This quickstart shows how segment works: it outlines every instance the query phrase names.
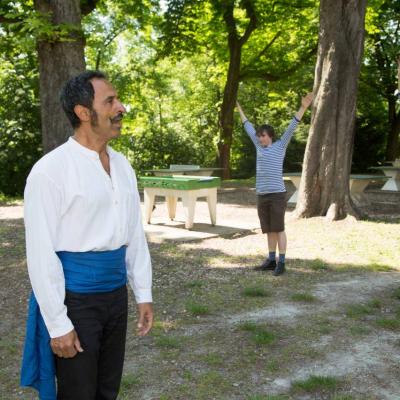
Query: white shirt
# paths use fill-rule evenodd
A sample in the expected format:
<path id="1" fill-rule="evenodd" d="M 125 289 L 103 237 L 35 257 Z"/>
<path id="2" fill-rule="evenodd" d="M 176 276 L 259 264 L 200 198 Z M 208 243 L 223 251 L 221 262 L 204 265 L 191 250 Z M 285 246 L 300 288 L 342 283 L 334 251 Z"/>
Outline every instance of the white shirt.
<path id="1" fill-rule="evenodd" d="M 140 202 L 135 174 L 129 163 L 123 155 L 107 147 L 110 163 L 110 177 L 103 168 L 98 153 L 81 145 L 71 137 L 67 142 L 41 158 L 34 166 L 28 177 L 24 195 L 24 211 L 28 270 L 33 290 L 39 305 L 46 326 L 52 338 L 61 336 L 69 332 L 74 328 L 67 314 L 65 303 L 65 282 L 62 266 L 56 252 L 61 251 L 79 252 L 113 250 L 127 245 L 126 259 L 128 280 L 134 292 L 137 303 L 152 302 L 152 278 L 151 261 L 141 219 Z"/>

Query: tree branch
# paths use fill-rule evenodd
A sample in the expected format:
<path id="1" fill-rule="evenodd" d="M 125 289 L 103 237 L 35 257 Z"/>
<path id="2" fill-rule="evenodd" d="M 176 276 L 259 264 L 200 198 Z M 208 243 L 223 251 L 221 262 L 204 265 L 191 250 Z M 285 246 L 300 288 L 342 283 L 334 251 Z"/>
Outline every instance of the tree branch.
<path id="1" fill-rule="evenodd" d="M 223 18 L 225 22 L 228 31 L 229 39 L 229 43 L 233 40 L 237 41 L 238 39 L 238 35 L 236 26 L 236 22 L 234 18 L 233 11 L 234 13 L 234 5 L 231 1 L 228 5 L 227 2 L 223 2 L 224 4 L 222 5 L 223 11 Z"/>
<path id="2" fill-rule="evenodd" d="M 258 78 L 263 79 L 269 81 L 275 81 L 280 80 L 289 76 L 298 70 L 304 63 L 306 61 L 312 56 L 316 54 L 317 50 L 317 45 L 313 48 L 302 57 L 301 57 L 299 61 L 290 68 L 284 71 L 278 75 L 262 69 L 253 69 L 244 67 L 242 71 L 244 71 L 240 75 L 239 79 L 244 80 L 254 78 Z"/>
<path id="3" fill-rule="evenodd" d="M 253 2 L 250 0 L 243 0 L 242 3 L 245 7 L 247 16 L 250 20 L 243 35 L 239 40 L 240 46 L 242 46 L 246 43 L 250 36 L 252 32 L 256 29 L 257 25 L 257 19 L 255 11 Z"/>
<path id="4" fill-rule="evenodd" d="M 304 0 L 302 3 L 304 4 L 293 4 L 293 2 L 275 1 L 272 6 L 272 10 L 275 11 L 275 6 L 277 5 L 281 5 L 287 7 L 285 8 L 289 8 L 302 9 L 307 8 L 311 6 L 311 4 L 307 4 Z"/>
<path id="5" fill-rule="evenodd" d="M 278 38 L 281 34 L 283 32 L 279 31 L 278 31 L 269 43 L 267 43 L 263 50 L 261 50 L 259 54 L 252 59 L 249 64 L 253 64 L 258 58 L 259 60 L 261 56 L 265 55 L 268 50 Z"/>
<path id="6" fill-rule="evenodd" d="M 96 7 L 98 2 L 98 0 L 81 0 L 80 4 L 81 6 L 81 12 L 82 16 L 85 16 L 92 12 Z"/>

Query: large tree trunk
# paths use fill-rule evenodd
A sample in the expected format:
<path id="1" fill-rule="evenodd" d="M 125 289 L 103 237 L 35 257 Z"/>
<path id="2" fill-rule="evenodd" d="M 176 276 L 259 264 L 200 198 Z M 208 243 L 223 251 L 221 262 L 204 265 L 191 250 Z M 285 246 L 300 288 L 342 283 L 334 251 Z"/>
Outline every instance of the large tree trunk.
<path id="1" fill-rule="evenodd" d="M 59 100 L 59 93 L 64 83 L 72 76 L 85 70 L 84 49 L 85 42 L 81 27 L 81 10 L 79 0 L 55 0 L 51 1 L 45 0 L 35 0 L 35 9 L 41 13 L 51 13 L 51 22 L 56 30 L 58 24 L 66 24 L 73 25 L 76 29 L 69 35 L 68 40 L 60 40 L 55 33 L 52 38 L 39 38 L 37 45 L 39 60 L 42 136 L 44 152 L 48 152 L 66 141 L 73 131 L 61 107 Z"/>
<path id="2" fill-rule="evenodd" d="M 241 54 L 241 48 L 238 41 L 236 41 L 230 45 L 230 60 L 226 84 L 224 89 L 224 93 L 220 116 L 220 139 L 218 144 L 219 158 L 219 164 L 220 168 L 223 168 L 222 179 L 230 179 L 230 152 L 232 141 L 234 122 L 234 109 L 238 91 L 240 70 Z"/>
<path id="3" fill-rule="evenodd" d="M 314 88 L 315 98 L 311 126 L 303 163 L 303 171 L 296 211 L 298 217 L 326 216 L 331 220 L 335 220 L 345 218 L 347 214 L 358 214 L 349 195 L 349 177 L 351 165 L 355 118 L 357 85 L 363 49 L 364 37 L 364 23 L 366 8 L 366 0 L 321 0 L 320 7 L 320 27 L 318 57 L 316 66 Z"/>

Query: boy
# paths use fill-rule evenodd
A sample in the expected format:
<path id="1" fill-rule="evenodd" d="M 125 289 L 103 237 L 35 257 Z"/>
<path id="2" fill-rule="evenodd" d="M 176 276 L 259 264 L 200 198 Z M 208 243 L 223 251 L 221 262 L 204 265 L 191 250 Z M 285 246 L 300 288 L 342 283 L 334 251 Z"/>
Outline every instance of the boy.
<path id="1" fill-rule="evenodd" d="M 257 152 L 256 173 L 256 182 L 257 206 L 262 232 L 267 234 L 269 254 L 265 261 L 255 269 L 263 271 L 273 270 L 275 276 L 279 276 L 285 272 L 285 256 L 287 244 L 287 240 L 284 225 L 284 221 L 286 206 L 286 190 L 284 185 L 282 172 L 283 168 L 283 163 L 287 146 L 294 132 L 304 113 L 310 105 L 313 99 L 313 94 L 309 93 L 302 99 L 300 108 L 293 118 L 285 132 L 280 139 L 273 142 L 275 132 L 272 126 L 268 125 L 261 125 L 256 131 L 253 126 L 247 119 L 238 101 L 237 106 L 245 130 L 254 144 Z M 278 265 L 276 262 L 276 248 L 278 244 L 279 256 Z"/>

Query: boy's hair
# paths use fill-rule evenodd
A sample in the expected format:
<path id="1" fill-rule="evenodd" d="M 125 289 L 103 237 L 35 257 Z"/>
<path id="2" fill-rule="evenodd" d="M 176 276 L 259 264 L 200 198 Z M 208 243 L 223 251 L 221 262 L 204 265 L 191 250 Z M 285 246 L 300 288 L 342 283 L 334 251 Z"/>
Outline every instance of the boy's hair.
<path id="1" fill-rule="evenodd" d="M 94 91 L 91 81 L 93 79 L 107 79 L 106 75 L 100 71 L 87 71 L 71 78 L 71 79 L 66 82 L 60 93 L 60 101 L 66 115 L 74 129 L 80 127 L 81 121 L 75 113 L 74 108 L 77 105 L 81 105 L 88 108 L 91 111 L 93 107 Z"/>
<path id="2" fill-rule="evenodd" d="M 268 134 L 268 135 L 272 140 L 275 136 L 275 132 L 274 129 L 271 125 L 265 124 L 260 126 L 259 126 L 256 131 L 256 135 L 259 136 L 260 136 L 264 134 Z"/>

